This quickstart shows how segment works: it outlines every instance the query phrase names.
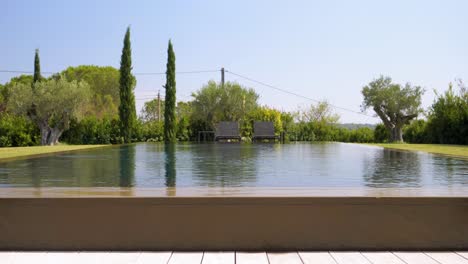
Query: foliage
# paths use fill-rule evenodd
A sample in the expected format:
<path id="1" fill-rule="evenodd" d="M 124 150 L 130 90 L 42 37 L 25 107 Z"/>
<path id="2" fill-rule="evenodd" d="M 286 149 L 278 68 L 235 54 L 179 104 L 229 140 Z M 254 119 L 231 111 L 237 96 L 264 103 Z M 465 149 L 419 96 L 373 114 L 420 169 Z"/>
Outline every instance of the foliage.
<path id="1" fill-rule="evenodd" d="M 41 132 L 41 145 L 52 145 L 57 144 L 60 137 L 64 130 L 67 130 L 71 119 L 75 118 L 80 119 L 83 113 L 82 109 L 88 100 L 90 95 L 89 86 L 84 82 L 69 82 L 63 79 L 55 80 L 54 79 L 35 83 L 33 91 L 30 84 L 17 83 L 12 86 L 10 92 L 10 98 L 8 102 L 8 109 L 13 113 L 21 115 L 26 115 L 33 104 L 35 107 L 35 112 L 33 116 L 29 115 L 31 119 L 39 128 Z"/>
<path id="2" fill-rule="evenodd" d="M 8 91 L 7 89 L 4 85 L 0 84 L 0 113 L 4 112 L 6 109 L 7 95 L 8 97 L 7 92 Z"/>
<path id="3" fill-rule="evenodd" d="M 333 110 L 332 106 L 326 101 L 321 101 L 316 104 L 312 104 L 308 109 L 298 111 L 298 120 L 301 122 L 310 122 L 326 124 L 335 124 L 339 121 L 339 116 Z"/>
<path id="4" fill-rule="evenodd" d="M 391 138 L 390 132 L 387 129 L 384 124 L 379 124 L 375 127 L 374 132 L 374 138 L 375 142 L 382 143 L 388 142 Z"/>
<path id="5" fill-rule="evenodd" d="M 193 94 L 193 101 L 177 103 L 174 107 L 174 125 L 172 133 L 177 141 L 197 140 L 198 130 L 214 130 L 214 125 L 220 121 L 239 121 L 241 136 L 249 138 L 253 133 L 253 121 L 273 121 L 276 135 L 285 132 L 286 140 L 358 142 L 363 143 L 396 141 L 401 134 L 406 142 L 421 143 L 468 144 L 468 90 L 462 82 L 458 82 L 459 92 L 455 91 L 450 84 L 448 91 L 437 97 L 427 114 L 427 120 L 411 120 L 421 112 L 420 102 L 423 91 L 420 87 L 395 84 L 387 77 L 381 77 L 363 88 L 364 101 L 363 110 L 371 108 L 383 119 L 384 123 L 371 128 L 354 124 L 338 125 L 339 116 L 335 114 L 331 105 L 326 102 L 321 102 L 295 112 L 282 112 L 257 103 L 259 97 L 254 90 L 243 87 L 236 83 L 227 83 L 223 86 L 211 81 Z M 145 103 L 140 119 L 128 122 L 131 126 L 131 134 L 125 131 L 129 126 L 122 125 L 122 118 L 117 118 L 117 113 L 124 113 L 127 117 L 134 116 L 135 104 L 133 92 L 136 82 L 135 77 L 131 73 L 131 51 L 128 29 L 122 54 L 121 71 L 126 73 L 126 79 L 113 67 L 85 66 L 70 67 L 48 79 L 41 78 L 31 89 L 34 77 L 30 75 L 21 75 L 0 86 L 0 146 L 28 146 L 41 144 L 57 144 L 59 136 L 63 142 L 74 144 L 115 144 L 137 141 L 163 141 L 166 104 L 167 100 L 160 100 L 161 121 L 158 117 L 158 100 L 154 99 Z M 175 87 L 175 59 L 171 43 L 168 49 L 168 72 L 166 87 Z M 126 95 L 127 104 L 120 104 L 120 95 Z M 175 93 L 173 99 L 175 105 Z"/>
<path id="6" fill-rule="evenodd" d="M 404 138 L 405 142 L 414 143 L 426 143 L 430 141 L 430 139 L 427 134 L 427 122 L 424 120 L 413 120 L 409 125 L 405 126 L 404 131 Z"/>
<path id="7" fill-rule="evenodd" d="M 333 141 L 337 139 L 334 133 L 337 129 L 336 125 L 339 117 L 333 110 L 331 105 L 327 101 L 323 101 L 316 104 L 312 104 L 309 108 L 298 111 L 295 115 L 297 120 L 297 124 L 293 128 L 294 139 L 301 141 Z"/>
<path id="8" fill-rule="evenodd" d="M 468 94 L 462 83 L 460 86 L 460 93 L 456 94 L 453 89 L 451 83 L 448 90 L 444 94 L 439 95 L 431 107 L 429 113 L 428 134 L 432 135 L 432 141 L 437 143 L 446 144 L 468 144 Z"/>
<path id="9" fill-rule="evenodd" d="M 253 137 L 253 125 L 255 121 L 269 121 L 273 123 L 275 130 L 275 134 L 278 135 L 283 131 L 283 126 L 281 118 L 281 112 L 275 109 L 270 108 L 266 106 L 260 106 L 253 109 L 247 113 L 241 127 L 242 135 L 244 137 Z"/>
<path id="10" fill-rule="evenodd" d="M 159 121 L 147 121 L 143 123 L 142 124 L 142 136 L 145 140 L 146 141 L 155 141 L 153 142 L 159 141 L 163 141 L 164 139 L 164 129 L 163 122 Z"/>
<path id="11" fill-rule="evenodd" d="M 34 72 L 32 85 L 33 84 L 37 82 L 42 80 L 43 78 L 41 75 L 40 65 L 39 50 L 37 49 L 35 50 L 34 67 Z"/>
<path id="12" fill-rule="evenodd" d="M 283 132 L 284 140 L 289 142 L 290 138 L 291 140 L 289 131 L 290 132 L 294 125 L 294 114 L 292 113 L 283 111 L 282 113 L 281 111 L 281 118 L 280 116 L 281 122 L 281 131 Z"/>
<path id="13" fill-rule="evenodd" d="M 39 132 L 35 125 L 25 117 L 7 113 L 2 113 L 4 114 L 0 114 L 0 147 L 9 147 L 30 146 L 37 145 L 39 140 Z"/>
<path id="14" fill-rule="evenodd" d="M 0 85 L 0 113 L 3 112 L 7 111 L 7 107 L 11 92 L 12 87 L 16 85 L 17 84 L 31 85 L 33 82 L 33 76 L 31 75 L 19 75 L 21 76 L 14 77 L 8 82 L 4 85 Z"/>
<path id="15" fill-rule="evenodd" d="M 119 109 L 120 131 L 121 135 L 126 143 L 131 142 L 136 124 L 136 117 L 135 98 L 133 90 L 136 84 L 133 77 L 131 73 L 132 67 L 131 51 L 130 34 L 130 28 L 127 29 L 124 39 L 124 44 L 121 58 L 119 87 L 120 101 Z"/>
<path id="16" fill-rule="evenodd" d="M 117 119 L 106 119 L 108 118 L 99 119 L 93 116 L 89 116 L 79 121 L 75 119 L 70 122 L 70 129 L 65 132 L 62 137 L 62 140 L 70 144 L 111 144 L 121 143 L 121 140 L 119 130 L 119 123 Z"/>
<path id="17" fill-rule="evenodd" d="M 241 121 L 245 119 L 245 115 L 257 107 L 258 93 L 257 95 L 253 89 L 248 89 L 236 83 L 227 82 L 223 86 L 211 80 L 209 83 L 191 95 L 195 98 L 192 103 L 193 111 L 190 119 L 191 119 L 192 124 L 196 124 L 197 129 L 202 130 L 214 130 L 215 124 L 221 121 Z"/>
<path id="18" fill-rule="evenodd" d="M 31 85 L 33 82 L 33 76 L 31 75 L 19 75 L 21 76 L 14 77 L 7 83 L 5 84 L 5 88 L 10 89 L 11 89 L 11 87 L 17 84 Z"/>
<path id="19" fill-rule="evenodd" d="M 362 89 L 362 93 L 364 97 L 364 101 L 362 106 L 363 110 L 370 108 L 372 108 L 381 119 L 391 135 L 391 141 L 403 141 L 402 130 L 403 126 L 416 117 L 422 112 L 421 106 L 421 97 L 425 90 L 418 86 L 412 86 L 408 83 L 403 86 L 402 85 L 393 83 L 390 77 L 381 76 L 380 78 L 374 80 Z"/>
<path id="20" fill-rule="evenodd" d="M 296 122 L 291 128 L 289 133 L 290 137 L 291 140 L 296 141 L 315 141 L 316 137 L 314 131 L 313 123 L 301 122 Z"/>
<path id="21" fill-rule="evenodd" d="M 374 142 L 374 130 L 370 129 L 372 128 L 364 127 L 362 127 L 351 131 L 349 139 L 349 142 L 364 143 L 370 143 Z"/>
<path id="22" fill-rule="evenodd" d="M 189 138 L 195 139 L 195 135 L 193 135 L 192 129 L 190 125 L 190 118 L 192 111 L 192 107 L 191 102 L 179 102 L 177 103 L 176 114 L 177 121 L 176 126 L 176 136 L 178 141 L 187 141 L 191 139 Z"/>
<path id="23" fill-rule="evenodd" d="M 113 67 L 103 67 L 91 65 L 82 65 L 75 67 L 69 67 L 57 76 L 61 76 L 69 81 L 85 81 L 89 86 L 91 90 L 93 99 L 86 107 L 86 115 L 92 115 L 99 119 L 103 119 L 105 118 L 110 119 L 115 118 L 118 114 L 118 107 L 120 103 L 119 92 L 119 78 L 120 74 L 118 70 Z M 132 75 L 131 76 L 132 83 L 136 83 L 136 78 Z"/>
<path id="24" fill-rule="evenodd" d="M 177 137 L 176 132 L 176 115 L 175 111 L 176 105 L 176 92 L 175 59 L 175 55 L 173 49 L 173 45 L 169 39 L 167 55 L 168 54 L 167 62 L 165 92 L 164 130 L 164 138 L 165 142 L 171 143 L 175 142 Z"/>
<path id="25" fill-rule="evenodd" d="M 159 121 L 163 120 L 164 116 L 164 110 L 165 104 L 164 100 L 158 100 L 157 98 L 146 102 L 145 101 L 142 111 L 141 115 L 141 119 L 146 122 Z"/>

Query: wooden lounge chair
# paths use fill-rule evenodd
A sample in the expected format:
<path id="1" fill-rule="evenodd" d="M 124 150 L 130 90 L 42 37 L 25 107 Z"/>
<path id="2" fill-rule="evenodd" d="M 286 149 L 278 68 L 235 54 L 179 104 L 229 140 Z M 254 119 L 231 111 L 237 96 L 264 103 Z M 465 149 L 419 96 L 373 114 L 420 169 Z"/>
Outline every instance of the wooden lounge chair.
<path id="1" fill-rule="evenodd" d="M 215 141 L 224 140 L 236 140 L 241 141 L 241 137 L 239 131 L 239 126 L 238 122 L 223 121 L 219 123 L 218 122 L 215 133 Z"/>
<path id="2" fill-rule="evenodd" d="M 265 121 L 257 121 L 255 122 L 254 123 L 254 134 L 252 140 L 254 142 L 264 140 L 273 140 L 279 139 L 279 136 L 276 136 L 275 134 L 273 122 Z"/>

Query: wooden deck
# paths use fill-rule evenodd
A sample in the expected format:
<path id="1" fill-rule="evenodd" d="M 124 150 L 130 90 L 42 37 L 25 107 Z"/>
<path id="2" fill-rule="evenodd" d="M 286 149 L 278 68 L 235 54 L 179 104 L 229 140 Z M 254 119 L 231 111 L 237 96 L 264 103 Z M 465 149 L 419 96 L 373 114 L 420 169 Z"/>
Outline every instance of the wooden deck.
<path id="1" fill-rule="evenodd" d="M 57 263 L 78 264 L 85 264 L 89 263 L 96 264 L 160 264 L 262 264 L 373 264 L 468 264 L 468 251 L 460 252 L 287 252 L 283 253 L 273 252 L 171 252 L 166 252 L 0 252 L 0 263 L 5 264 L 24 264 L 28 263 L 41 264 L 53 264 Z"/>

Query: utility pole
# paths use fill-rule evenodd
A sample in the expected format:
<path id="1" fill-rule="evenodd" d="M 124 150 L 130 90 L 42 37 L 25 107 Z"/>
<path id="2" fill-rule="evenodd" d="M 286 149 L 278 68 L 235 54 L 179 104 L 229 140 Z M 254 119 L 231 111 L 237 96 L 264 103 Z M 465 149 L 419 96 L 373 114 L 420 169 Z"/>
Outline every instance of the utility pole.
<path id="1" fill-rule="evenodd" d="M 160 108 L 161 104 L 160 103 L 160 90 L 158 90 L 158 98 L 157 96 L 158 100 L 158 123 L 160 120 L 161 115 L 160 112 Z"/>
<path id="2" fill-rule="evenodd" d="M 222 88 L 224 88 L 225 78 L 225 70 L 223 66 L 221 69 L 221 84 Z"/>

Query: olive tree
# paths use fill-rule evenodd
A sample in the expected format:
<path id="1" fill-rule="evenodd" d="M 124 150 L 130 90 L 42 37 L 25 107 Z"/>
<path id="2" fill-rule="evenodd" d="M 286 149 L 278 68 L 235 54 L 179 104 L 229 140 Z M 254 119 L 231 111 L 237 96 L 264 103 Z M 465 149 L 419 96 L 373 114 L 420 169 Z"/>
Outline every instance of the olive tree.
<path id="1" fill-rule="evenodd" d="M 35 114 L 27 116 L 40 128 L 41 138 L 41 145 L 53 145 L 57 144 L 62 133 L 69 128 L 70 120 L 73 118 L 80 120 L 91 93 L 89 86 L 86 82 L 68 81 L 62 78 L 58 79 L 53 79 L 35 83 L 33 90 L 30 85 L 20 83 L 14 84 L 11 88 L 7 108 L 12 112 L 17 114 L 26 115 L 30 109 L 31 105 L 35 105 Z"/>
<path id="2" fill-rule="evenodd" d="M 199 90 L 192 94 L 193 100 L 192 105 L 193 109 L 192 116 L 192 120 L 199 121 L 209 126 L 210 130 L 218 121 L 242 121 L 246 114 L 257 107 L 259 103 L 257 103 L 259 96 L 253 89 L 249 89 L 236 83 L 227 82 L 223 85 L 211 81 Z"/>
<path id="3" fill-rule="evenodd" d="M 326 101 L 321 101 L 311 105 L 308 109 L 299 110 L 296 114 L 300 122 L 312 122 L 326 124 L 334 124 L 338 122 L 340 116 L 334 112 L 332 105 Z"/>
<path id="4" fill-rule="evenodd" d="M 425 90 L 418 86 L 412 86 L 411 84 L 407 83 L 403 85 L 393 83 L 390 77 L 381 76 L 380 78 L 374 80 L 367 85 L 363 87 L 362 92 L 364 99 L 362 106 L 363 111 L 369 108 L 372 108 L 390 133 L 390 141 L 395 142 L 403 142 L 403 134 L 402 130 L 404 125 L 409 123 L 413 119 L 417 117 L 422 112 L 421 103 L 421 97 Z"/>

